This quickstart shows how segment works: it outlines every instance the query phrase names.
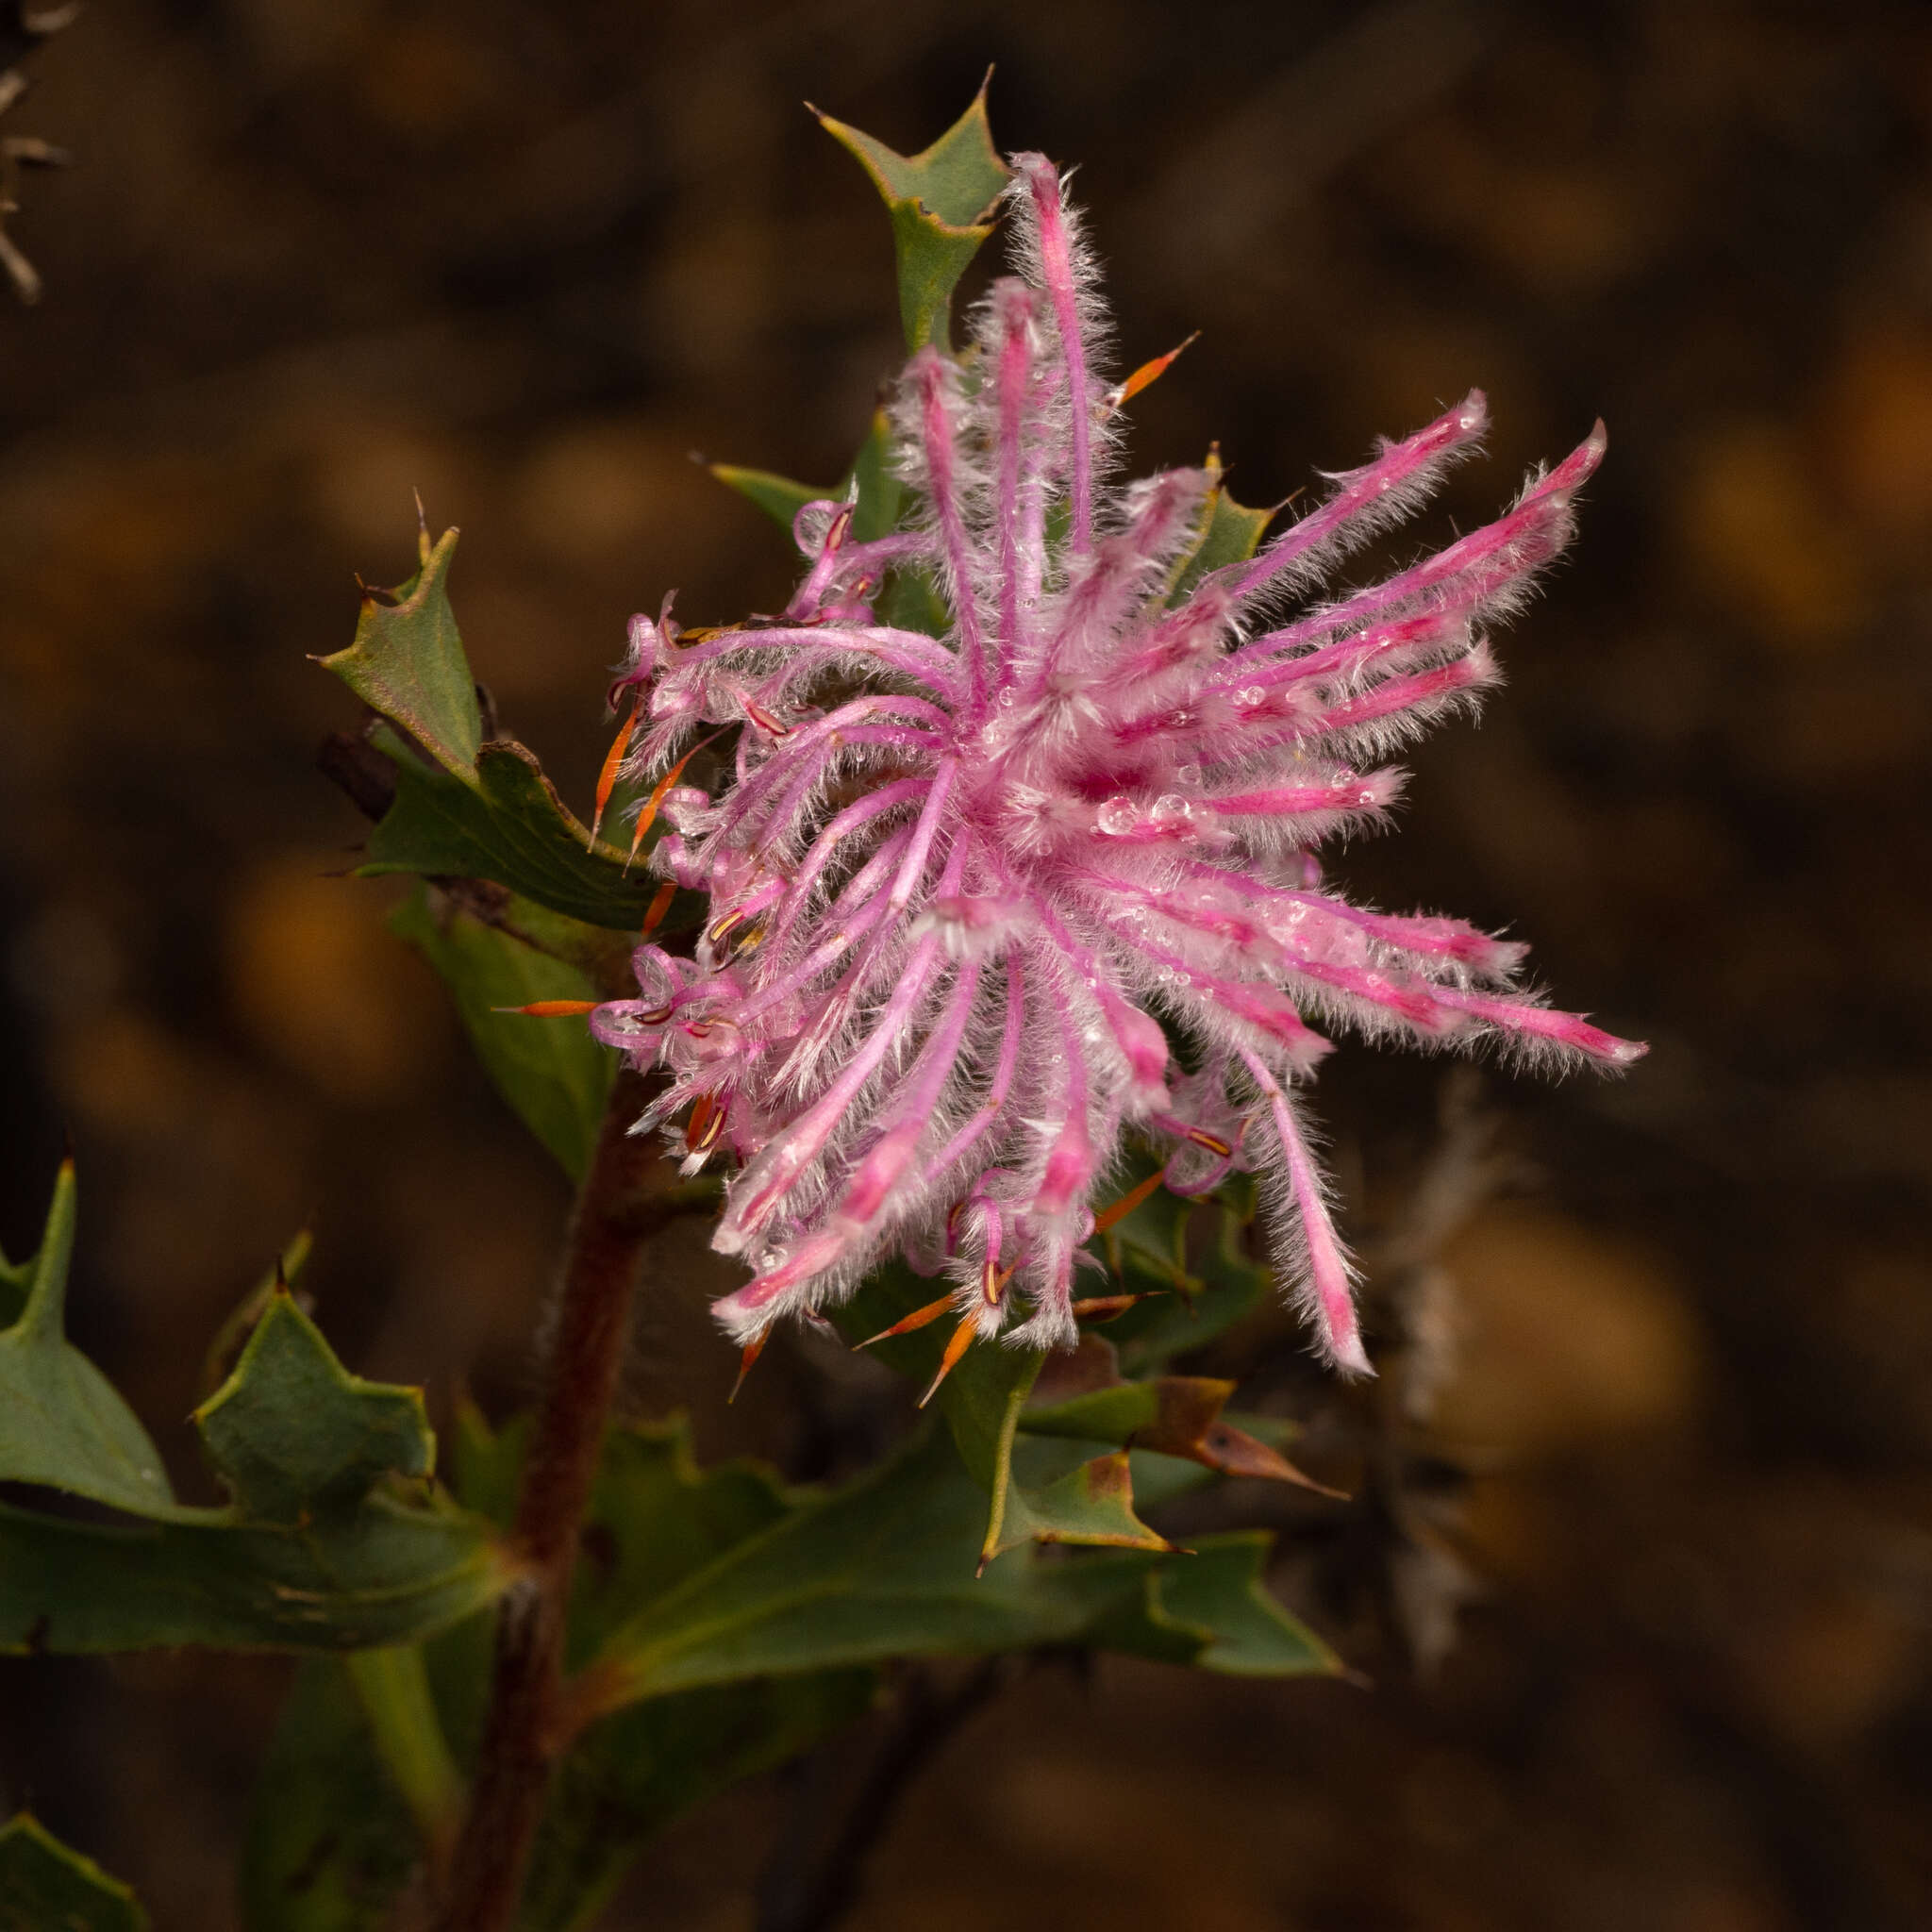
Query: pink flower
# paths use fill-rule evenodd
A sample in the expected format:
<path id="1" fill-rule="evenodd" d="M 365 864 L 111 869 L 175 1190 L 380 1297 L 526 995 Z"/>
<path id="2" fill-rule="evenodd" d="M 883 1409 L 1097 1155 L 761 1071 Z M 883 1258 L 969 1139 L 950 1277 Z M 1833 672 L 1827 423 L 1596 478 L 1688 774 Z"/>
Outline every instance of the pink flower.
<path id="1" fill-rule="evenodd" d="M 1211 507 L 1212 474 L 1190 469 L 1115 483 L 1110 395 L 1094 372 L 1106 327 L 1091 265 L 1052 165 L 1021 155 L 1008 197 L 1019 275 L 993 285 L 962 362 L 924 349 L 901 377 L 893 421 L 896 464 L 924 505 L 916 530 L 858 542 L 848 504 L 807 505 L 795 532 L 811 566 L 783 618 L 686 638 L 668 616 L 635 620 L 623 684 L 640 691 L 646 721 L 630 769 L 655 775 L 707 727 L 739 725 L 733 773 L 716 797 L 690 785 L 667 790 L 658 867 L 709 896 L 710 920 L 689 960 L 646 944 L 636 956 L 641 995 L 596 1010 L 596 1035 L 670 1077 L 639 1130 L 690 1111 L 682 1137 L 694 1165 L 721 1146 L 738 1158 L 714 1245 L 746 1257 L 755 1278 L 715 1306 L 722 1324 L 751 1344 L 780 1316 L 834 1305 L 891 1253 L 949 1275 L 955 1304 L 979 1335 L 1058 1348 L 1076 1340 L 1072 1277 L 1126 1129 L 1169 1150 L 1168 1185 L 1199 1192 L 1238 1165 L 1257 1172 L 1276 1269 L 1337 1365 L 1364 1372 L 1348 1257 L 1334 1229 L 1299 1094 L 1329 1043 L 1310 1022 L 1434 1046 L 1493 1039 L 1547 1064 L 1624 1065 L 1644 1050 L 1545 1005 L 1518 982 L 1523 948 L 1447 918 L 1373 913 L 1324 888 L 1312 849 L 1386 816 L 1402 774 L 1378 760 L 1496 680 L 1483 626 L 1514 608 L 1572 533 L 1571 499 L 1603 455 L 1601 427 L 1495 521 L 1377 584 L 1295 608 L 1355 545 L 1407 515 L 1483 430 L 1478 392 L 1354 472 L 1256 556 L 1171 590 Z M 876 622 L 870 602 L 889 567 L 925 569 L 952 611 L 943 639 Z"/>

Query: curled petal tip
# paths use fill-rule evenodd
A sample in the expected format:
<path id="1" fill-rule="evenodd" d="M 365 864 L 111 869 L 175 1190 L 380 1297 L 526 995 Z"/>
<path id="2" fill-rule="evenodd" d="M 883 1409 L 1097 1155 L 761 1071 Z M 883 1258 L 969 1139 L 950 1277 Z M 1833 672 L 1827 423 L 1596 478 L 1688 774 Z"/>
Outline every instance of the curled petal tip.
<path id="1" fill-rule="evenodd" d="M 1330 1337 L 1328 1351 L 1331 1361 L 1339 1373 L 1349 1378 L 1374 1378 L 1376 1373 L 1364 1349 L 1358 1330 L 1351 1328 L 1346 1333 Z"/>

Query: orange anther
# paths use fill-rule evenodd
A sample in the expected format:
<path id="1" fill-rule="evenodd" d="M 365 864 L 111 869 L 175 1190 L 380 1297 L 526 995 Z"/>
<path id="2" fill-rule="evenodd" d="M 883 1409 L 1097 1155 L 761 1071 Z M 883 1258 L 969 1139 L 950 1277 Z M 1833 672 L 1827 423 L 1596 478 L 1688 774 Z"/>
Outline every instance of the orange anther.
<path id="1" fill-rule="evenodd" d="M 685 1135 L 685 1141 L 688 1151 L 696 1153 L 704 1141 L 705 1130 L 711 1121 L 716 1105 L 714 1098 L 709 1092 L 698 1095 L 688 1119 Z"/>
<path id="2" fill-rule="evenodd" d="M 664 797 L 680 777 L 692 758 L 713 741 L 719 734 L 713 733 L 688 751 L 659 780 L 640 810 L 625 867 L 626 872 L 634 862 L 644 838 L 654 823 Z"/>
<path id="3" fill-rule="evenodd" d="M 1126 1293 L 1114 1295 L 1076 1299 L 1070 1305 L 1074 1317 L 1103 1321 L 1109 1320 L 1121 1314 L 1146 1296 L 1142 1293 Z M 1168 1291 L 1149 1291 L 1148 1293 L 1163 1293 Z"/>
<path id="4" fill-rule="evenodd" d="M 859 1348 L 869 1347 L 879 1341 L 922 1328 L 944 1314 L 953 1304 L 949 1293 L 921 1307 L 893 1324 L 856 1345 Z"/>
<path id="5" fill-rule="evenodd" d="M 641 937 L 647 937 L 658 927 L 669 911 L 677 889 L 675 881 L 667 879 L 660 885 L 648 908 L 641 932 Z"/>
<path id="6" fill-rule="evenodd" d="M 541 1018 L 580 1016 L 595 1009 L 600 1002 L 590 1000 L 558 999 L 536 1002 L 522 1006 L 492 1008 L 494 1012 Z"/>
<path id="7" fill-rule="evenodd" d="M 991 1307 L 998 1308 L 1004 1301 L 1007 1286 L 1015 1271 L 1013 1265 L 1000 1271 L 991 1257 L 983 1262 L 981 1285 L 982 1297 Z"/>
<path id="8" fill-rule="evenodd" d="M 763 1351 L 771 1334 L 769 1329 L 742 1349 L 739 1374 L 727 1398 L 727 1405 L 734 1403 L 751 1369 Z"/>
<path id="9" fill-rule="evenodd" d="M 1094 1218 L 1094 1234 L 1105 1233 L 1150 1197 L 1160 1186 L 1164 1177 L 1162 1171 L 1157 1171 L 1124 1196 L 1097 1213 Z"/>
<path id="10" fill-rule="evenodd" d="M 1157 380 L 1176 358 L 1198 338 L 1200 331 L 1196 330 L 1174 349 L 1142 364 L 1108 393 L 1106 406 L 1109 414 L 1123 407 Z"/>
<path id="11" fill-rule="evenodd" d="M 1231 1143 L 1198 1127 L 1191 1127 L 1186 1130 L 1186 1138 L 1197 1145 L 1221 1158 L 1227 1158 L 1234 1152 Z"/>
<path id="12" fill-rule="evenodd" d="M 641 713 L 641 702 L 634 702 L 630 713 L 622 726 L 605 758 L 596 786 L 591 837 L 593 841 L 597 839 L 603 817 Z"/>
<path id="13" fill-rule="evenodd" d="M 947 1376 L 964 1356 L 976 1335 L 975 1318 L 970 1315 L 960 1321 L 948 1342 L 938 1371 L 917 1405 L 921 1409 L 930 1401 Z"/>

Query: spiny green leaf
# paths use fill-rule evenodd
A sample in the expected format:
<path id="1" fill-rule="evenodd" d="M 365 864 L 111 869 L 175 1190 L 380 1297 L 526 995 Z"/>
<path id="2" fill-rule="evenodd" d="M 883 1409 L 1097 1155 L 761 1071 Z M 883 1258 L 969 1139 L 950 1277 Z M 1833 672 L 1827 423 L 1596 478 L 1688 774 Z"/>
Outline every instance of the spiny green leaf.
<path id="1" fill-rule="evenodd" d="M 355 639 L 349 648 L 320 659 L 373 708 L 400 724 L 446 770 L 472 777 L 482 739 L 482 721 L 474 683 L 447 596 L 447 578 L 459 533 L 453 527 L 432 547 L 425 527 L 419 538 L 421 563 L 417 574 L 391 592 L 365 590 Z"/>
<path id="2" fill-rule="evenodd" d="M 103 1374 L 64 1339 L 64 1306 L 75 1228 L 75 1181 L 71 1160 L 59 1170 L 40 1251 L 26 1272 L 26 1289 L 17 1319 L 0 1334 L 0 1479 L 52 1488 L 140 1514 L 173 1511 L 175 1505 L 159 1455 L 146 1432 Z"/>
<path id="3" fill-rule="evenodd" d="M 711 475 L 740 494 L 773 519 L 791 538 L 796 514 L 807 503 L 836 497 L 840 492 L 799 483 L 772 472 L 724 463 L 712 463 L 708 466 Z"/>
<path id="4" fill-rule="evenodd" d="M 359 1653 L 341 1664 L 306 1666 L 278 1727 L 249 1840 L 245 1889 L 250 1932 L 375 1932 L 415 1874 L 423 1845 L 447 1830 L 439 1821 L 455 1764 L 434 1762 L 445 1737 L 459 1759 L 472 1758 L 482 1730 L 491 1673 L 490 1620 L 475 1617 L 423 1648 L 426 1672 L 405 1672 L 400 1699 L 389 1674 L 418 1652 Z M 554 1932 L 589 1924 L 646 1841 L 670 1820 L 714 1792 L 789 1757 L 870 1705 L 874 1674 L 861 1667 L 708 1687 L 628 1708 L 591 1726 L 560 1765 L 519 1914 L 523 1932 Z M 578 1656 L 634 1609 L 794 1507 L 769 1474 L 743 1463 L 698 1473 L 682 1425 L 610 1430 L 590 1507 L 568 1645 Z M 496 1434 L 466 1405 L 451 1445 L 458 1488 L 470 1507 L 508 1518 L 527 1429 L 522 1420 Z M 374 1703 L 367 1682 L 379 1658 L 384 1681 Z"/>
<path id="5" fill-rule="evenodd" d="M 312 1249 L 312 1234 L 307 1229 L 299 1231 L 285 1246 L 274 1264 L 223 1322 L 204 1356 L 200 1387 L 203 1396 L 210 1395 L 226 1380 L 246 1341 L 279 1289 L 293 1289 L 297 1284 Z"/>
<path id="6" fill-rule="evenodd" d="M 1164 1563 L 1148 1575 L 1142 1596 L 1127 1602 L 1093 1631 L 1093 1640 L 1102 1646 L 1235 1675 L 1277 1676 L 1335 1674 L 1341 1668 L 1333 1652 L 1268 1593 L 1261 1580 L 1270 1541 L 1264 1532 L 1234 1532 L 1197 1539 L 1190 1555 Z"/>
<path id="7" fill-rule="evenodd" d="M 108 1875 L 92 1861 L 60 1842 L 28 1813 L 21 1812 L 0 1827 L 0 1932 L 142 1932 L 149 1923 L 131 1889 Z"/>
<path id="8" fill-rule="evenodd" d="M 1215 481 L 1204 508 L 1194 541 L 1174 567 L 1168 602 L 1172 605 L 1183 599 L 1207 575 L 1228 564 L 1242 561 L 1253 556 L 1274 510 L 1245 508 L 1235 501 L 1220 481 L 1223 468 L 1217 447 L 1210 449 L 1205 465 Z"/>
<path id="9" fill-rule="evenodd" d="M 1027 1434 L 1111 1442 L 1188 1459 L 1221 1474 L 1287 1482 L 1328 1492 L 1290 1463 L 1273 1445 L 1237 1425 L 1223 1412 L 1237 1385 L 1230 1381 L 1192 1376 L 1165 1376 L 1144 1381 L 1121 1381 L 1052 1404 L 1024 1409 L 1017 1426 Z"/>
<path id="10" fill-rule="evenodd" d="M 850 1485 L 790 1514 L 648 1605 L 612 1635 L 595 1667 L 602 1707 L 748 1676 L 865 1663 L 897 1655 L 996 1651 L 1075 1640 L 1090 1620 L 1119 1594 L 1119 1578 L 1085 1565 L 1035 1569 L 1026 1551 L 998 1559 L 976 1580 L 974 1560 L 986 1503 L 943 1436 L 927 1431 L 913 1448 Z"/>
<path id="11" fill-rule="evenodd" d="M 419 1393 L 349 1376 L 284 1290 L 276 1290 L 229 1379 L 200 1413 L 205 1443 L 237 1501 L 226 1508 L 196 1508 L 174 1502 L 151 1442 L 104 1378 L 60 1338 L 60 1308 L 73 1234 L 74 1182 L 63 1169 L 24 1313 L 0 1338 L 0 1479 L 71 1491 L 125 1512 L 129 1524 L 85 1523 L 0 1505 L 0 1651 L 92 1652 L 199 1643 L 242 1648 L 352 1648 L 413 1640 L 490 1602 L 508 1576 L 484 1521 L 458 1512 L 421 1483 L 434 1460 Z"/>
<path id="12" fill-rule="evenodd" d="M 485 1524 L 433 1499 L 417 1504 L 379 1491 L 358 1510 L 301 1528 L 251 1525 L 218 1510 L 128 1527 L 75 1524 L 0 1505 L 0 1652 L 100 1653 L 197 1644 L 226 1649 L 341 1650 L 408 1641 L 451 1624 L 493 1600 L 508 1578 Z"/>
<path id="13" fill-rule="evenodd" d="M 575 1182 L 581 1180 L 589 1166 L 616 1067 L 616 1055 L 594 1040 L 581 1017 L 541 1018 L 499 1010 L 542 1001 L 595 999 L 598 991 L 582 972 L 472 916 L 451 902 L 421 886 L 391 917 L 390 929 L 417 947 L 452 991 L 459 1016 L 487 1073 L 502 1096 Z"/>
<path id="14" fill-rule="evenodd" d="M 927 1431 L 888 1462 L 845 1488 L 805 1504 L 660 1596 L 614 1633 L 591 1673 L 600 1708 L 745 1676 L 863 1663 L 897 1655 L 978 1653 L 1093 1641 L 1144 1648 L 1158 1640 L 1182 1662 L 1249 1629 L 1257 1605 L 1250 1595 L 1221 1605 L 1208 1591 L 1188 1599 L 1191 1645 L 1179 1657 L 1174 1627 L 1156 1624 L 1150 1580 L 1195 1558 L 1135 1549 L 1077 1552 L 1050 1562 L 1028 1546 L 999 1557 L 975 1579 L 971 1553 L 984 1516 L 984 1498 L 938 1431 Z M 1229 1652 L 1228 1668 L 1321 1669 L 1321 1649 L 1309 1639 L 1292 1658 L 1254 1646 Z"/>
<path id="15" fill-rule="evenodd" d="M 915 352 L 931 341 L 947 348 L 949 304 L 954 288 L 991 230 L 990 217 L 1010 174 L 994 146 L 986 115 L 984 82 L 971 106 L 956 124 L 918 156 L 902 156 L 873 137 L 813 109 L 822 125 L 864 165 L 889 208 L 894 233 L 901 309 L 908 350 Z"/>
<path id="16" fill-rule="evenodd" d="M 196 1411 L 194 1418 L 210 1458 L 246 1517 L 264 1524 L 301 1524 L 319 1515 L 352 1510 L 383 1474 L 426 1478 L 433 1471 L 435 1447 L 419 1390 L 367 1381 L 345 1371 L 313 1324 L 284 1290 L 273 1297 L 227 1382 Z"/>
<path id="17" fill-rule="evenodd" d="M 1110 1455 L 1091 1470 L 1058 1474 L 1050 1487 L 1030 1490 L 1013 1479 L 1012 1454 L 1020 1416 L 1046 1357 L 1043 1352 L 1020 1350 L 996 1342 L 973 1344 L 941 1386 L 937 1399 L 964 1466 L 988 1498 L 987 1515 L 978 1548 L 983 1561 L 1025 1541 L 1090 1543 L 1165 1550 L 1171 1545 L 1135 1516 L 1127 1467 Z M 855 1342 L 878 1335 L 932 1296 L 932 1287 L 900 1266 L 881 1269 L 832 1320 Z M 881 1360 L 923 1384 L 930 1383 L 957 1318 L 944 1319 L 874 1345 Z"/>
<path id="18" fill-rule="evenodd" d="M 526 747 L 504 740 L 482 745 L 472 778 L 425 766 L 392 734 L 377 726 L 371 739 L 395 763 L 398 784 L 395 801 L 370 835 L 361 874 L 415 874 L 432 877 L 489 878 L 550 909 L 593 925 L 636 932 L 659 884 L 640 867 L 626 868 L 625 855 L 602 840 L 592 846 L 587 828 L 567 809 Z"/>

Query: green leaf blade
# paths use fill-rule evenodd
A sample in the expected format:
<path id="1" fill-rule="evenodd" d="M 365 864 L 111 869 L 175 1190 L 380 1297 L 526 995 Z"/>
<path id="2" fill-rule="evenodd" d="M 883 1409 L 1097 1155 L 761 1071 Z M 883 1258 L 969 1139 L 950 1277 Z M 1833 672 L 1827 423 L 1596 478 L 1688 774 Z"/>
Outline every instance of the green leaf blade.
<path id="1" fill-rule="evenodd" d="M 497 1091 L 574 1181 L 580 1182 L 589 1167 L 616 1069 L 616 1056 L 593 1038 L 581 1017 L 539 1018 L 504 1010 L 543 1001 L 595 999 L 598 991 L 586 974 L 445 902 L 439 908 L 421 886 L 390 919 L 391 930 L 416 947 L 449 988 L 465 1031 Z"/>
<path id="2" fill-rule="evenodd" d="M 313 1324 L 285 1290 L 274 1295 L 227 1381 L 194 1413 L 209 1458 L 247 1516 L 261 1523 L 300 1525 L 319 1515 L 351 1509 L 363 1501 L 379 1476 L 427 1477 L 433 1471 L 435 1447 L 420 1390 L 369 1382 L 345 1371 Z"/>
<path id="3" fill-rule="evenodd" d="M 601 841 L 593 845 L 587 828 L 565 808 L 530 752 L 510 741 L 491 741 L 477 754 L 474 779 L 428 768 L 392 733 L 377 727 L 371 737 L 396 767 L 396 799 L 369 836 L 361 875 L 412 874 L 430 877 L 488 878 L 549 909 L 588 924 L 635 933 L 641 927 L 659 882 L 625 861 L 625 855 Z"/>
<path id="4" fill-rule="evenodd" d="M 144 1932 L 149 1923 L 131 1889 L 109 1876 L 91 1859 L 65 1845 L 25 1811 L 0 1826 L 0 1932 Z"/>
<path id="5" fill-rule="evenodd" d="M 1213 481 L 1193 542 L 1175 567 L 1168 599 L 1170 606 L 1182 602 L 1211 572 L 1245 560 L 1254 555 L 1274 510 L 1249 508 L 1237 503 L 1221 481 L 1223 468 L 1217 450 L 1210 450 L 1206 466 Z"/>
<path id="6" fill-rule="evenodd" d="M 421 567 L 415 575 L 389 593 L 365 591 L 355 639 L 347 648 L 319 660 L 373 708 L 403 726 L 446 771 L 472 774 L 482 740 L 482 712 L 447 595 L 447 577 L 460 533 L 453 527 L 432 548 L 423 532 Z"/>
<path id="7" fill-rule="evenodd" d="M 175 1507 L 158 1451 L 141 1423 L 98 1369 L 64 1339 L 63 1317 L 75 1227 L 76 1187 L 72 1161 L 59 1170 L 42 1242 L 16 1321 L 0 1334 L 0 1479 L 57 1490 L 137 1514 L 171 1511 Z"/>
<path id="8" fill-rule="evenodd" d="M 991 217 L 1011 174 L 993 144 L 985 108 L 985 83 L 965 113 L 929 146 L 915 156 L 903 156 L 871 136 L 813 109 L 822 125 L 860 161 L 887 205 L 893 226 L 901 312 L 908 351 L 916 352 L 929 343 L 947 348 L 952 291 L 991 231 Z"/>

